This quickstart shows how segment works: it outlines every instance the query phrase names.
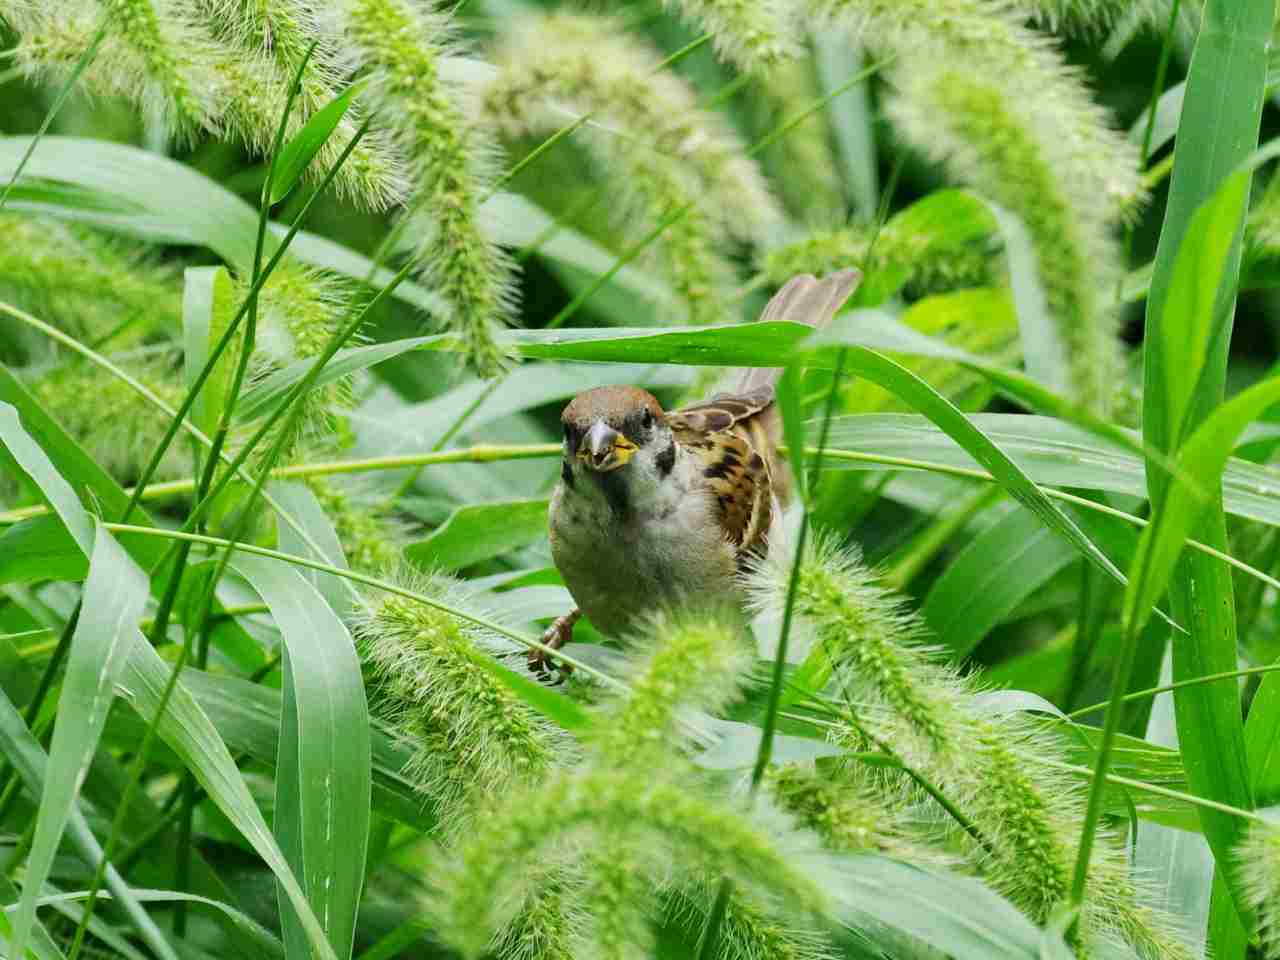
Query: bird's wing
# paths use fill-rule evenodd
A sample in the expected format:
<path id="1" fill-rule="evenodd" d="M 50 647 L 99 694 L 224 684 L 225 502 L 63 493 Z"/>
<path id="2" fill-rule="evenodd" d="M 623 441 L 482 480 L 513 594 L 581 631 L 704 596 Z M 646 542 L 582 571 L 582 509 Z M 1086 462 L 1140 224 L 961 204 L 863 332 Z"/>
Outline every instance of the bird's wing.
<path id="1" fill-rule="evenodd" d="M 836 272 L 820 280 L 809 274 L 798 275 L 789 280 L 770 300 L 761 314 L 760 321 L 790 321 L 804 324 L 819 330 L 827 326 L 861 281 L 862 273 L 853 267 Z M 743 372 L 737 387 L 739 393 L 751 393 L 762 387 L 772 387 L 782 372 L 780 368 L 751 368 Z"/>
<path id="2" fill-rule="evenodd" d="M 743 558 L 764 546 L 772 516 L 773 489 L 769 447 L 756 445 L 767 440 L 758 423 L 758 414 L 772 402 L 772 389 L 767 396 L 749 402 L 741 397 L 726 397 L 669 414 L 668 419 L 676 441 L 696 457 L 702 468 L 703 481 L 716 502 L 718 520 L 725 537 Z"/>

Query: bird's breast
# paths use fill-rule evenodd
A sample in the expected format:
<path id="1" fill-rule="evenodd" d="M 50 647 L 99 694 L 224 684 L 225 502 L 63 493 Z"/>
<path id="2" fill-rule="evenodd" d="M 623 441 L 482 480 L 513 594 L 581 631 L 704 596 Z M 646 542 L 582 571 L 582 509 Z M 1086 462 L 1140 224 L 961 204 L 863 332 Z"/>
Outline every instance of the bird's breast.
<path id="1" fill-rule="evenodd" d="M 644 615 L 669 607 L 707 602 L 721 605 L 736 588 L 734 550 L 721 533 L 713 514 L 713 500 L 705 490 L 671 484 L 659 499 L 631 503 L 627 511 L 615 511 L 606 498 L 585 495 L 580 482 L 572 488 L 561 484 L 553 497 L 550 512 L 550 537 L 553 557 L 574 600 L 592 622 L 606 634 L 618 635 Z"/>

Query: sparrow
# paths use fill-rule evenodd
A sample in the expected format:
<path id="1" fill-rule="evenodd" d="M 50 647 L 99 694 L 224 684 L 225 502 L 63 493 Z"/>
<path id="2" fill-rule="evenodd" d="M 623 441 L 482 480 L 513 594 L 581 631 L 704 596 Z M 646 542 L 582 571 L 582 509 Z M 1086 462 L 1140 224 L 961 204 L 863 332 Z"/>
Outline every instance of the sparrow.
<path id="1" fill-rule="evenodd" d="M 706 401 L 666 413 L 652 394 L 635 386 L 605 386 L 576 395 L 562 412 L 563 452 L 560 477 L 549 505 L 549 538 L 554 561 L 576 607 L 554 621 L 541 638 L 545 646 L 558 649 L 571 639 L 575 623 L 584 615 L 605 635 L 621 635 L 652 611 L 679 605 L 742 603 L 740 575 L 752 559 L 766 552 L 772 526 L 779 519 L 790 488 L 785 468 L 778 458 L 779 418 L 773 404 L 780 367 L 747 369 L 733 392 L 718 394 Z M 848 268 L 820 280 L 808 274 L 791 278 L 768 303 L 759 319 L 801 322 L 816 329 L 827 325 L 861 280 L 861 272 Z M 528 658 L 531 670 L 546 673 L 545 654 L 535 649 Z"/>

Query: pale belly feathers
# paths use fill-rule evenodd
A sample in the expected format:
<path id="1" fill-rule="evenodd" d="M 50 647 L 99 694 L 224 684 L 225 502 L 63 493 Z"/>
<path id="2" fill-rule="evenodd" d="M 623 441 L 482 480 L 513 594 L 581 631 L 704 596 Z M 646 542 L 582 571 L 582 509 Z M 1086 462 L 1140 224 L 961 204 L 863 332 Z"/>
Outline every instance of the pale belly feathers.
<path id="1" fill-rule="evenodd" d="M 671 478 L 647 505 L 618 514 L 598 489 L 566 491 L 563 483 L 555 490 L 550 509 L 550 541 L 554 560 L 577 605 L 596 627 L 609 636 L 623 633 L 640 617 L 671 607 L 707 603 L 720 605 L 739 601 L 735 585 L 736 559 L 734 547 L 725 539 L 712 513 L 715 505 L 706 489 Z M 596 480 L 584 477 L 577 482 L 579 488 Z"/>

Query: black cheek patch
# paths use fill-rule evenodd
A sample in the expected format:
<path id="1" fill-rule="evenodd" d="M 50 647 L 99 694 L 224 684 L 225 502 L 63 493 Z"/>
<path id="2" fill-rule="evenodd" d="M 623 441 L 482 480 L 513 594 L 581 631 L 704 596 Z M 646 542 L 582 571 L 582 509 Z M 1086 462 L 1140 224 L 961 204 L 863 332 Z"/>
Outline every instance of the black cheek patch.
<path id="1" fill-rule="evenodd" d="M 561 479 L 565 486 L 572 489 L 575 483 L 571 466 L 567 460 L 562 460 Z"/>
<path id="2" fill-rule="evenodd" d="M 665 477 L 670 474 L 674 466 L 676 454 L 675 444 L 672 441 L 663 451 L 659 453 L 655 461 L 656 465 L 661 476 Z"/>

